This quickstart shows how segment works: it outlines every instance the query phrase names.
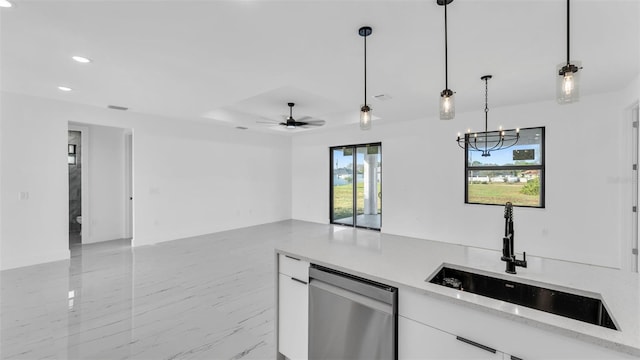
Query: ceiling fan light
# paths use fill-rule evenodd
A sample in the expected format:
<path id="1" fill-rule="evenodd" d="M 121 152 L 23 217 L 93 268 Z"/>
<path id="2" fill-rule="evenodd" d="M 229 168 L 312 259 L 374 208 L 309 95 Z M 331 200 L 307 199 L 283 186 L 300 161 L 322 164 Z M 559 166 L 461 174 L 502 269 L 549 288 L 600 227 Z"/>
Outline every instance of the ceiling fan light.
<path id="1" fill-rule="evenodd" d="M 449 89 L 446 89 L 441 92 L 440 97 L 440 120 L 451 120 L 455 118 L 455 97 L 454 92 Z"/>
<path id="2" fill-rule="evenodd" d="M 581 69 L 580 62 L 574 60 L 571 64 L 564 63 L 557 65 L 556 88 L 556 99 L 559 104 L 567 104 L 577 102 L 579 101 L 580 75 L 579 69 Z"/>
<path id="3" fill-rule="evenodd" d="M 371 120 L 372 113 L 371 115 L 372 109 L 366 104 L 361 107 L 360 114 L 360 129 L 363 130 L 367 130 L 371 129 L 372 118 Z"/>

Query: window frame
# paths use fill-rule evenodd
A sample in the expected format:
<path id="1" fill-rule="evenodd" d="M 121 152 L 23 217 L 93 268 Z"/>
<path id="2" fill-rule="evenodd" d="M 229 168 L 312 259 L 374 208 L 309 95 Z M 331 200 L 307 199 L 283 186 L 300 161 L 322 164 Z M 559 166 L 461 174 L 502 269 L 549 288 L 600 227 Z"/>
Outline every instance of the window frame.
<path id="1" fill-rule="evenodd" d="M 546 155 L 545 157 L 546 139 L 545 126 L 539 126 L 537 127 L 521 128 L 520 131 L 526 130 L 539 129 L 541 136 L 540 146 L 541 148 L 540 154 L 541 158 L 539 165 L 522 165 L 500 166 L 469 166 L 469 151 L 468 146 L 465 142 L 464 152 L 465 150 L 464 167 L 464 203 L 472 205 L 505 206 L 502 204 L 497 204 L 473 202 L 469 202 L 469 182 L 468 177 L 470 171 L 479 170 L 491 171 L 528 170 L 540 170 L 540 202 L 539 206 L 521 205 L 513 204 L 513 206 L 529 208 L 534 208 L 545 209 L 545 189 L 546 185 L 545 176 L 546 173 L 545 168 Z M 498 130 L 490 133 L 498 133 Z M 507 132 L 511 130 L 503 130 Z"/>

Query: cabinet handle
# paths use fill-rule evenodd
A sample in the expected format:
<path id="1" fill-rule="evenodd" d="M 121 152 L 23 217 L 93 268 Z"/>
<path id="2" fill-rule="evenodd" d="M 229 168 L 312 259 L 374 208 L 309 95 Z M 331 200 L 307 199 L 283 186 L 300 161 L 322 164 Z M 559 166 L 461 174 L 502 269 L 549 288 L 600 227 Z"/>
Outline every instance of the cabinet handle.
<path id="1" fill-rule="evenodd" d="M 308 283 L 302 280 L 292 277 L 291 276 L 291 280 L 298 282 L 305 285 L 308 285 Z"/>
<path id="2" fill-rule="evenodd" d="M 283 255 L 287 258 L 292 259 L 297 261 L 301 261 L 299 260 L 301 259 L 293 257 L 289 255 L 285 255 L 287 254 Z"/>
<path id="3" fill-rule="evenodd" d="M 463 342 L 468 344 L 479 348 L 484 350 L 495 354 L 496 352 L 496 350 L 487 346 L 483 345 L 468 339 L 458 336 L 456 336 L 456 339 Z"/>

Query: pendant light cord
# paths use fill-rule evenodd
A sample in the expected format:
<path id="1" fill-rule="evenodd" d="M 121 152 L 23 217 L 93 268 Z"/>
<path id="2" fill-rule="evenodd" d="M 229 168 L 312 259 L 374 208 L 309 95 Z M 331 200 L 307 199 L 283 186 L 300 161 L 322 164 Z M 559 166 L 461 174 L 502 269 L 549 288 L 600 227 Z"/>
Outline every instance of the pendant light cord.
<path id="1" fill-rule="evenodd" d="M 447 0 L 444 0 L 444 7 L 445 39 L 445 89 L 448 89 L 448 41 L 447 20 Z"/>
<path id="2" fill-rule="evenodd" d="M 367 35 L 365 35 L 364 38 L 364 101 L 363 105 L 366 106 L 367 104 L 367 97 L 366 93 L 367 89 L 367 54 L 366 41 Z"/>
<path id="3" fill-rule="evenodd" d="M 567 0 L 567 65 L 570 65 L 570 0 Z"/>

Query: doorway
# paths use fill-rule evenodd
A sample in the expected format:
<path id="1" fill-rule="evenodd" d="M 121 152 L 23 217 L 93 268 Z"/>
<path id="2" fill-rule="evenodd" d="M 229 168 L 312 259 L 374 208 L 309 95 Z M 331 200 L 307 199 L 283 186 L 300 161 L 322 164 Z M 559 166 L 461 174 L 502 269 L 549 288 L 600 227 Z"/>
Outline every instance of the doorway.
<path id="1" fill-rule="evenodd" d="M 78 130 L 68 130 L 68 170 L 69 192 L 69 215 L 68 219 L 69 237 L 69 248 L 73 247 L 82 243 L 82 168 L 83 160 L 82 131 Z"/>
<path id="2" fill-rule="evenodd" d="M 133 219 L 133 129 L 76 123 L 69 123 L 68 161 L 69 173 L 69 248 L 82 245 L 120 239 L 132 239 L 134 230 Z"/>
<path id="3" fill-rule="evenodd" d="M 381 143 L 371 143 L 356 145 L 340 146 L 330 148 L 331 175 L 330 194 L 330 218 L 332 224 L 344 225 L 376 230 L 380 230 L 382 221 L 381 205 L 382 201 L 382 154 Z"/>

